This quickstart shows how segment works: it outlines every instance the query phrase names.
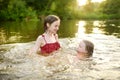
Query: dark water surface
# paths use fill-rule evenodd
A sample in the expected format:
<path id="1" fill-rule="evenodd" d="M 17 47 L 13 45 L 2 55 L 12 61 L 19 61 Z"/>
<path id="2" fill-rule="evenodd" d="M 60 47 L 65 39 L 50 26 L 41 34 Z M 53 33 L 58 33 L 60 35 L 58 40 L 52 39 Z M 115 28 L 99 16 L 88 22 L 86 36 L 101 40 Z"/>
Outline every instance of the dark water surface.
<path id="1" fill-rule="evenodd" d="M 76 36 L 76 32 L 77 33 L 84 34 L 82 33 L 89 34 L 99 34 L 97 33 L 108 35 L 113 35 L 119 38 L 120 36 L 120 21 L 118 20 L 101 21 L 90 21 L 74 20 L 68 20 L 66 21 L 61 21 L 61 23 L 60 28 L 58 32 L 59 36 L 59 38 L 73 38 Z M 39 34 L 40 36 L 44 31 L 43 26 L 41 21 L 31 21 L 27 22 L 23 21 L 25 22 L 6 22 L 0 23 L 0 44 L 8 43 L 21 42 L 26 42 L 35 41 Z"/>

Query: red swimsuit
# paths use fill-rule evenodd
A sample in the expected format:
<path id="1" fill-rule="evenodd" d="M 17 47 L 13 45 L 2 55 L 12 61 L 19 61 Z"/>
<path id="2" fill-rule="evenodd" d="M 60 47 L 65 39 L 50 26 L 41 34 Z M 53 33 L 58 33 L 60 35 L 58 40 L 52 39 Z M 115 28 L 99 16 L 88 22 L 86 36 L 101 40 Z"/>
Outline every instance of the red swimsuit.
<path id="1" fill-rule="evenodd" d="M 42 36 L 44 39 L 46 43 L 44 46 L 40 47 L 41 49 L 41 53 L 43 54 L 47 54 L 45 53 L 49 54 L 54 51 L 58 50 L 60 48 L 60 44 L 57 42 L 51 43 L 47 43 L 46 39 L 45 38 L 43 34 Z"/>

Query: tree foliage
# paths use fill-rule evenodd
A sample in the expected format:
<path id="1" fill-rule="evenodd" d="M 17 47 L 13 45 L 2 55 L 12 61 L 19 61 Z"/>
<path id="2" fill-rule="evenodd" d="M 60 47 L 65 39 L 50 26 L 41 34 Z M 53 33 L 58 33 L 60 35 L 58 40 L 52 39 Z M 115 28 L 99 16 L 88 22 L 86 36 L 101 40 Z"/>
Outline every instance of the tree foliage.
<path id="1" fill-rule="evenodd" d="M 61 19 L 76 19 L 74 18 L 81 19 L 97 19 L 104 18 L 115 19 L 119 19 L 120 17 L 120 0 L 108 0 L 104 1 L 100 6 L 100 3 L 92 3 L 91 0 L 88 0 L 88 3 L 86 5 L 78 7 L 77 0 L 0 0 L 0 20 L 17 20 L 33 18 L 42 18 L 47 15 L 52 14 L 58 15 Z"/>
<path id="2" fill-rule="evenodd" d="M 120 16 L 119 13 L 120 15 L 120 0 L 107 0 L 102 4 L 103 10 L 102 11 L 103 13 L 108 15 L 110 19 L 111 17 L 113 20 L 113 18 L 117 19 L 118 18 L 119 20 Z"/>
<path id="3" fill-rule="evenodd" d="M 26 7 L 26 5 L 25 1 L 21 0 L 7 0 L 7 2 L 5 2 L 4 0 L 2 1 L 1 2 L 2 5 L 0 5 L 2 7 L 0 11 L 0 14 L 1 20 L 17 20 L 25 18 L 29 16 L 34 16 L 35 18 L 35 13 L 36 15 L 35 11 L 31 10 L 33 9 L 29 7 Z"/>

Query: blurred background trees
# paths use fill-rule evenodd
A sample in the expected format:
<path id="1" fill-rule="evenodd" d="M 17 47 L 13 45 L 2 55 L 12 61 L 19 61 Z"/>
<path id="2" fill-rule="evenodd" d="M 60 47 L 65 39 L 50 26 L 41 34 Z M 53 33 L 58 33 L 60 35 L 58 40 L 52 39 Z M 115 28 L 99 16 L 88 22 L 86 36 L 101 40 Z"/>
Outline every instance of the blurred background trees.
<path id="1" fill-rule="evenodd" d="M 79 6 L 77 0 L 0 0 L 0 19 L 1 21 L 14 20 L 12 21 L 21 20 L 38 19 L 38 18 L 41 19 L 45 16 L 51 14 L 59 15 L 61 19 L 65 19 L 63 20 L 70 19 L 120 19 L 120 0 L 106 0 L 100 3 L 96 2 L 90 2 L 93 0 L 87 0 L 86 4 L 81 6 Z"/>

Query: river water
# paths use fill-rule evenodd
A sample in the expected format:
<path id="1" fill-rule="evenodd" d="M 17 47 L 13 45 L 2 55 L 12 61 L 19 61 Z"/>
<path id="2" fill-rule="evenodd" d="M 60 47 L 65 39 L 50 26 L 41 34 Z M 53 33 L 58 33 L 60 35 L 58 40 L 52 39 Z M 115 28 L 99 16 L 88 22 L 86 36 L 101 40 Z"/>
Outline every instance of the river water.
<path id="1" fill-rule="evenodd" d="M 115 37 L 117 36 L 102 34 L 104 33 L 94 27 L 95 31 L 89 34 L 84 33 L 84 28 L 81 27 L 79 31 L 79 27 L 77 33 L 75 33 L 75 37 L 59 38 L 59 41 L 61 45 L 61 49 L 55 52 L 53 55 L 46 57 L 40 55 L 35 53 L 31 55 L 29 55 L 29 49 L 34 46 L 35 41 L 33 41 L 21 43 L 1 44 L 0 47 L 0 80 L 120 80 L 120 38 Z M 94 43 L 95 47 L 94 51 L 93 56 L 91 59 L 85 60 L 81 60 L 74 62 L 73 58 L 76 54 L 76 53 L 75 49 L 77 44 L 78 44 L 80 39 L 86 39 L 91 41 Z M 71 63 L 68 62 L 71 61 Z"/>

